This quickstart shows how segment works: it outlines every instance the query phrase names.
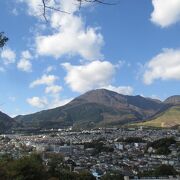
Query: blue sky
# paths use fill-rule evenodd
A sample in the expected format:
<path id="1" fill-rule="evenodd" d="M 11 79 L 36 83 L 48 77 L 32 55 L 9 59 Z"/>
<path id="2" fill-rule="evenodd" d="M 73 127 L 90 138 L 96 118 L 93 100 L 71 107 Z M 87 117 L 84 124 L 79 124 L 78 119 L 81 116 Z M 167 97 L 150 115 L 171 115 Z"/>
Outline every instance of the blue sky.
<path id="1" fill-rule="evenodd" d="M 48 22 L 45 21 L 42 14 L 41 0 L 8 0 L 0 2 L 0 31 L 4 31 L 10 40 L 5 48 L 0 51 L 0 96 L 1 104 L 0 109 L 12 116 L 34 112 L 63 105 L 68 102 L 73 98 L 89 90 L 99 88 L 106 88 L 123 94 L 148 96 L 148 97 L 164 99 L 171 95 L 180 94 L 180 0 L 119 0 L 117 6 L 96 5 L 84 4 L 80 11 L 75 0 L 50 0 L 48 5 L 54 7 L 58 7 L 70 14 L 66 14 L 53 11 L 47 11 Z"/>

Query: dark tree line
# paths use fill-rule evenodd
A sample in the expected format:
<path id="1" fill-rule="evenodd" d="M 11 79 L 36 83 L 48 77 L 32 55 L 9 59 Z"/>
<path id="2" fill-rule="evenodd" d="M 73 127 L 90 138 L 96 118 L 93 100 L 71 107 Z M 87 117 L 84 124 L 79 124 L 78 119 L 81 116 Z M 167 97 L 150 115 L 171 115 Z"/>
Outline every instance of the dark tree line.
<path id="1" fill-rule="evenodd" d="M 55 156 L 50 158 L 48 162 L 49 163 L 44 163 L 40 155 L 36 154 L 31 154 L 33 155 L 23 157 L 19 159 L 13 159 L 10 155 L 6 155 L 0 158 L 0 179 L 3 180 L 42 180 L 40 179 L 47 180 L 95 180 L 95 177 L 91 174 L 89 172 L 85 171 L 79 173 L 71 172 L 69 167 L 68 166 L 64 164 L 63 158 Z"/>
<path id="2" fill-rule="evenodd" d="M 176 142 L 174 138 L 175 137 L 171 137 L 167 138 L 164 138 L 157 140 L 153 142 L 151 142 L 147 144 L 147 148 L 151 147 L 155 149 L 157 154 L 162 155 L 167 155 L 171 153 L 170 149 L 169 148 L 172 144 L 176 144 Z"/>
<path id="3" fill-rule="evenodd" d="M 158 167 L 153 171 L 147 171 L 139 174 L 140 177 L 158 177 L 174 175 L 174 176 L 179 174 L 178 173 L 173 167 L 174 166 L 166 165 L 162 165 Z"/>

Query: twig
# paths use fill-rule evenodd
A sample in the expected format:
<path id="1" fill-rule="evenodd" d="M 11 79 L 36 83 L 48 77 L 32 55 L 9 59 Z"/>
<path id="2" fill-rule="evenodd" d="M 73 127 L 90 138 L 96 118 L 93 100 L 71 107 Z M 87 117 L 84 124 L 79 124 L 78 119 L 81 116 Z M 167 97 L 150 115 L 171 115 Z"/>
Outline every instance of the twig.
<path id="1" fill-rule="evenodd" d="M 70 13 L 59 9 L 51 6 L 46 5 L 46 1 L 45 3 L 46 0 L 42 0 L 43 8 L 43 16 L 46 21 L 48 21 L 46 15 L 46 9 L 48 9 L 56 11 L 63 13 L 70 14 Z M 83 1 L 85 3 L 98 3 L 106 5 L 116 5 L 119 3 L 110 3 L 106 2 L 103 0 L 74 0 L 77 1 L 79 4 L 79 9 L 81 9 Z"/>
<path id="2" fill-rule="evenodd" d="M 98 3 L 106 5 L 117 5 L 119 3 L 110 3 L 99 0 L 84 0 L 85 2 L 94 3 Z M 83 0 L 81 0 L 81 1 L 82 1 Z"/>
<path id="3" fill-rule="evenodd" d="M 70 13 L 56 8 L 49 6 L 47 6 L 45 0 L 42 0 L 43 6 L 43 16 L 47 23 L 48 21 L 46 15 L 46 9 L 48 9 L 56 11 L 63 13 L 70 14 Z"/>

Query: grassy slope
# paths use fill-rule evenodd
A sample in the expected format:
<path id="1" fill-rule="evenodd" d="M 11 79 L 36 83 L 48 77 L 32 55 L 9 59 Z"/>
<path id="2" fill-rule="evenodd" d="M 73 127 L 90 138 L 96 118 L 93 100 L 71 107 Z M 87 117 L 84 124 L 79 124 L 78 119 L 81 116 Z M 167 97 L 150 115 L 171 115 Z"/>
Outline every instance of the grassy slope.
<path id="1" fill-rule="evenodd" d="M 170 108 L 164 112 L 163 112 L 158 115 L 153 119 L 152 120 L 140 123 L 138 123 L 135 125 L 142 126 L 140 125 L 144 126 L 161 127 L 172 127 L 178 125 L 180 125 L 180 106 L 174 106 Z"/>

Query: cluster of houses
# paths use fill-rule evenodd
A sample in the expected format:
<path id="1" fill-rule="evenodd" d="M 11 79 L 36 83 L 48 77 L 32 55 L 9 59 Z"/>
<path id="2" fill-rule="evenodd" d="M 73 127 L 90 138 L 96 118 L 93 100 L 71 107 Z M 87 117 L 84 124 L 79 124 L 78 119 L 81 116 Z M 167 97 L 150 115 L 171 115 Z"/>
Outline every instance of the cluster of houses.
<path id="1" fill-rule="evenodd" d="M 180 172 L 180 148 L 179 144 L 180 140 L 180 135 L 178 130 L 171 130 L 163 129 L 159 130 L 147 129 L 118 129 L 114 128 L 112 129 L 100 129 L 87 131 L 75 132 L 62 130 L 55 133 L 54 132 L 46 134 L 36 135 L 2 135 L 0 138 L 0 154 L 9 153 L 16 158 L 18 158 L 24 155 L 34 152 L 42 153 L 43 154 L 47 152 L 62 154 L 67 162 L 73 162 L 73 166 L 70 170 L 79 171 L 87 170 L 89 171 L 98 178 L 107 172 L 116 171 L 120 172 L 126 176 L 126 178 L 130 176 L 136 176 L 140 172 L 153 170 L 163 164 L 174 166 L 175 171 Z M 170 146 L 169 148 L 171 152 L 167 155 L 162 155 L 156 154 L 154 149 L 151 147 L 147 147 L 147 143 L 166 137 L 174 137 L 177 143 Z M 141 138 L 143 142 L 127 142 L 123 140 L 131 137 L 136 138 Z M 99 143 L 103 148 L 98 150 L 96 146 L 92 146 L 94 142 Z"/>

